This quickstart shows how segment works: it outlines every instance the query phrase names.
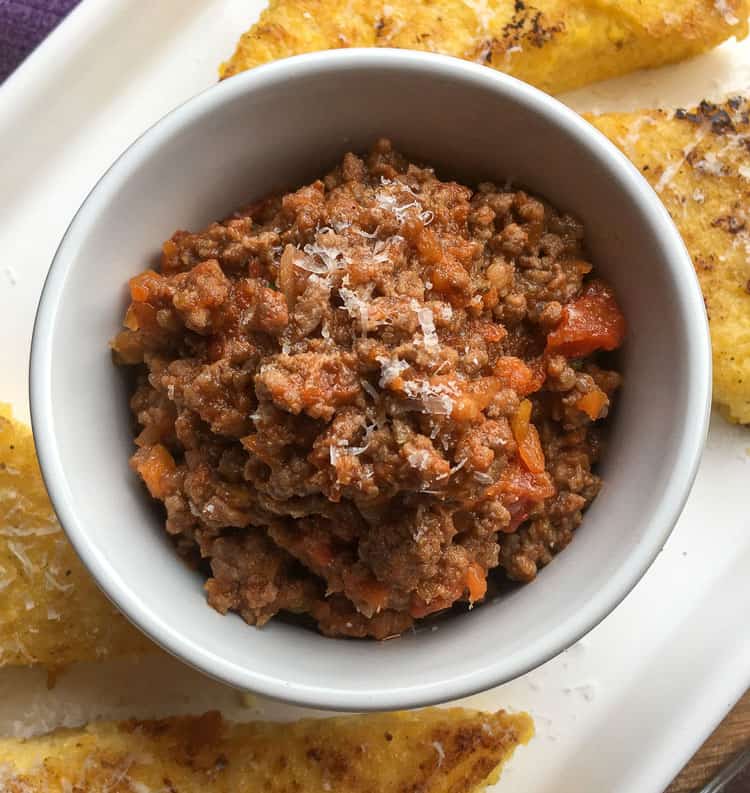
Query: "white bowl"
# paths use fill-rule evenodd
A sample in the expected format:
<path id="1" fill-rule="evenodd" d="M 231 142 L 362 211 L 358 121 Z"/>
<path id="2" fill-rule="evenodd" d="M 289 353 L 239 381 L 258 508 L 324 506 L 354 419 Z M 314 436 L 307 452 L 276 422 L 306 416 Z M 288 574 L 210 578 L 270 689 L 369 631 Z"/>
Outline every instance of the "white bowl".
<path id="1" fill-rule="evenodd" d="M 130 147 L 96 185 L 71 224 L 53 262 L 39 306 L 31 360 L 31 397 L 34 432 L 45 481 L 68 537 L 104 591 L 129 618 L 159 644 L 193 666 L 232 685 L 304 705 L 344 710 L 395 709 L 449 700 L 489 688 L 532 669 L 569 646 L 605 617 L 638 581 L 663 546 L 685 503 L 704 443 L 710 399 L 710 345 L 703 302 L 688 254 L 665 209 L 634 167 L 595 129 L 555 100 L 512 78 L 452 58 L 394 50 L 344 50 L 300 56 L 261 67 L 215 86 L 169 114 Z M 127 301 L 126 281 L 153 262 L 161 243 L 177 228 L 195 229 L 272 190 L 294 186 L 324 173 L 346 150 L 365 150 L 378 136 L 390 136 L 400 150 L 470 181 L 511 178 L 583 218 L 595 267 L 616 287 L 630 327 L 622 357 L 625 379 L 601 471 L 605 484 L 570 546 L 530 584 L 443 623 L 439 627 L 382 643 L 331 639 L 276 619 L 259 631 L 234 616 L 221 616 L 206 604 L 202 578 L 179 560 L 145 491 L 128 467 L 132 438 L 125 385 L 109 356 L 108 341 L 118 330 Z"/>

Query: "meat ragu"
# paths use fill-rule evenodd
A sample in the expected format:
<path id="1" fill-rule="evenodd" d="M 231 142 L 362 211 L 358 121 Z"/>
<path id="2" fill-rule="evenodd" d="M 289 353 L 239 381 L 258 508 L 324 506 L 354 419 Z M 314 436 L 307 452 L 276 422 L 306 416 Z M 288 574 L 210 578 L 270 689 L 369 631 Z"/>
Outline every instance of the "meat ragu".
<path id="1" fill-rule="evenodd" d="M 164 244 L 160 268 L 133 277 L 123 331 L 112 341 L 116 362 L 138 368 L 131 407 L 139 428 L 131 465 L 166 512 L 166 529 L 184 554 L 197 550 L 212 570 L 206 585 L 209 604 L 221 612 L 236 611 L 250 624 L 261 625 L 280 611 L 309 614 L 325 635 L 383 638 L 400 634 L 417 620 L 461 602 L 475 605 L 485 597 L 490 573 L 526 583 L 568 543 L 601 484 L 592 467 L 600 452 L 600 430 L 622 378 L 596 357 L 622 344 L 626 325 L 610 286 L 594 276 L 585 255 L 582 223 L 526 192 L 483 182 L 476 190 L 437 178 L 433 169 L 412 164 L 381 139 L 364 159 L 350 153 L 327 177 L 287 194 L 261 200 L 198 233 L 179 231 Z"/>

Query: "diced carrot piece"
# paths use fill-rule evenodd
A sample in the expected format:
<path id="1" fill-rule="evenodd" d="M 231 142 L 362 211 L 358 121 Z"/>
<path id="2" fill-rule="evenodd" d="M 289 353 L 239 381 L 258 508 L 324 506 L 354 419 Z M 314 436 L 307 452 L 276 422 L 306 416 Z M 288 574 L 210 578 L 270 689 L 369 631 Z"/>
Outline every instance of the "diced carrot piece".
<path id="1" fill-rule="evenodd" d="M 498 291 L 496 287 L 492 286 L 483 296 L 483 306 L 484 310 L 490 310 L 497 306 L 499 302 L 499 295 Z"/>
<path id="2" fill-rule="evenodd" d="M 536 427 L 530 423 L 526 436 L 523 441 L 519 444 L 518 449 L 519 456 L 528 470 L 533 473 L 539 474 L 545 472 L 545 460 L 538 433 Z"/>
<path id="3" fill-rule="evenodd" d="M 126 312 L 123 322 L 124 327 L 134 332 L 139 330 L 140 326 L 138 312 L 136 311 L 137 303 L 131 303 Z"/>
<path id="4" fill-rule="evenodd" d="M 500 388 L 500 383 L 497 377 L 482 377 L 467 384 L 467 389 L 455 401 L 451 414 L 452 418 L 458 421 L 472 421 L 478 418 L 480 414 L 492 401 Z"/>
<path id="5" fill-rule="evenodd" d="M 527 398 L 521 401 L 517 410 L 511 421 L 511 426 L 516 443 L 520 445 L 527 436 L 530 423 L 532 408 L 532 404 Z"/>
<path id="6" fill-rule="evenodd" d="M 524 397 L 539 390 L 544 382 L 545 376 L 542 367 L 538 366 L 533 369 L 521 359 L 513 356 L 503 356 L 498 359 L 494 366 L 494 371 L 501 383 L 501 388 L 512 388 L 520 397 Z"/>
<path id="7" fill-rule="evenodd" d="M 387 586 L 378 581 L 374 577 L 369 579 L 361 581 L 358 585 L 359 594 L 364 601 L 369 605 L 375 614 L 381 611 L 387 604 L 389 595 L 389 591 Z"/>
<path id="8" fill-rule="evenodd" d="M 422 618 L 428 615 L 451 607 L 454 601 L 447 598 L 435 598 L 428 603 L 416 594 L 412 596 L 409 611 L 410 615 L 415 618 Z"/>
<path id="9" fill-rule="evenodd" d="M 130 279 L 129 283 L 131 298 L 134 302 L 143 302 L 147 301 L 152 290 L 151 288 L 155 280 L 160 280 L 161 276 L 153 270 L 147 270 Z"/>
<path id="10" fill-rule="evenodd" d="M 601 417 L 602 410 L 609 402 L 607 395 L 601 390 L 597 388 L 583 395 L 575 404 L 576 408 L 584 413 L 594 422 Z"/>
<path id="11" fill-rule="evenodd" d="M 142 302 L 132 302 L 128 308 L 123 322 L 124 326 L 130 330 L 157 333 L 161 332 L 157 317 L 157 309 L 148 303 Z"/>
<path id="12" fill-rule="evenodd" d="M 471 604 L 482 599 L 486 595 L 487 587 L 486 575 L 482 567 L 476 563 L 471 563 L 468 567 L 466 575 L 466 583 L 469 593 L 469 600 Z"/>
<path id="13" fill-rule="evenodd" d="M 133 466 L 145 483 L 152 497 L 163 500 L 172 490 L 171 478 L 176 469 L 175 461 L 167 449 L 161 443 L 156 445 L 139 449 L 133 457 Z"/>
<path id="14" fill-rule="evenodd" d="M 624 340 L 626 329 L 625 319 L 610 288 L 602 282 L 595 280 L 588 284 L 581 296 L 563 307 L 561 321 L 555 329 L 548 334 L 546 352 L 550 354 L 561 354 L 567 357 L 583 357 L 597 350 L 612 350 L 618 348 Z"/>
<path id="15" fill-rule="evenodd" d="M 179 249 L 176 243 L 170 239 L 163 243 L 162 248 L 162 258 L 161 256 L 162 271 L 168 271 L 170 268 L 170 262 L 178 257 L 179 253 Z"/>
<path id="16" fill-rule="evenodd" d="M 584 260 L 578 259 L 573 262 L 573 265 L 576 271 L 581 275 L 586 275 L 592 271 L 593 267 L 591 263 Z"/>
<path id="17" fill-rule="evenodd" d="M 535 426 L 530 421 L 532 406 L 528 399 L 524 399 L 520 404 L 518 410 L 511 421 L 511 426 L 518 448 L 519 457 L 525 466 L 530 472 L 538 474 L 545 471 L 545 461 L 538 433 Z"/>
<path id="18" fill-rule="evenodd" d="M 483 321 L 475 323 L 475 330 L 481 335 L 485 342 L 490 343 L 496 343 L 502 341 L 507 335 L 506 329 L 501 325 L 497 323 Z"/>

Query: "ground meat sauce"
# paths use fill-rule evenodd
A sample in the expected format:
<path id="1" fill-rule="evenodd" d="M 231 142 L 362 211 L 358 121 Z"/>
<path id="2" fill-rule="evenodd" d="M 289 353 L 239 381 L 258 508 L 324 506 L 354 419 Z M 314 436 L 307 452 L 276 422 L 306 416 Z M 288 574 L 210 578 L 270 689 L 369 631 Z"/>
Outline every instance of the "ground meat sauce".
<path id="1" fill-rule="evenodd" d="M 139 427 L 132 466 L 166 511 L 166 529 L 184 554 L 198 552 L 208 574 L 208 602 L 220 612 L 237 611 L 248 623 L 261 625 L 280 611 L 309 615 L 326 635 L 383 638 L 400 634 L 417 620 L 461 601 L 471 606 L 486 597 L 489 572 L 502 570 L 512 581 L 527 582 L 568 544 L 601 483 L 592 470 L 600 451 L 599 429 L 622 378 L 601 366 L 603 353 L 624 341 L 624 321 L 610 286 L 594 276 L 584 254 L 582 223 L 525 192 L 484 182 L 476 190 L 436 178 L 433 169 L 413 165 L 381 140 L 364 159 L 349 153 L 331 174 L 291 193 L 262 200 L 197 234 L 179 231 L 163 247 L 160 271 L 147 271 L 130 280 L 131 303 L 113 346 L 117 362 L 138 368 L 131 407 Z"/>

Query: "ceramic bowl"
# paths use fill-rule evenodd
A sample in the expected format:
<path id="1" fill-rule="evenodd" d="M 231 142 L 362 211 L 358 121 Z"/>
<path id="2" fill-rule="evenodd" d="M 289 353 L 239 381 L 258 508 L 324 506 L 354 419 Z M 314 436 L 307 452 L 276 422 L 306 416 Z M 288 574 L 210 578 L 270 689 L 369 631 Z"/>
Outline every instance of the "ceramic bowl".
<path id="1" fill-rule="evenodd" d="M 71 223 L 52 264 L 38 310 L 31 361 L 31 397 L 34 432 L 45 481 L 67 535 L 102 589 L 135 624 L 175 656 L 228 684 L 308 706 L 345 710 L 395 709 L 451 700 L 501 684 L 535 667 L 572 644 L 610 613 L 643 575 L 667 539 L 690 490 L 704 442 L 710 398 L 710 348 L 704 305 L 688 254 L 664 207 L 634 167 L 595 129 L 559 102 L 523 83 L 486 68 L 442 56 L 394 50 L 341 50 L 289 58 L 234 77 L 183 104 L 140 137 L 98 182 Z M 206 604 L 202 577 L 180 561 L 162 528 L 162 519 L 128 465 L 133 438 L 123 375 L 112 364 L 107 342 L 117 332 L 127 303 L 127 279 L 154 263 L 161 242 L 179 228 L 197 229 L 270 191 L 293 187 L 324 173 L 348 150 L 365 150 L 380 136 L 390 137 L 398 149 L 468 183 L 512 179 L 583 219 L 591 256 L 600 273 L 615 286 L 630 329 L 621 357 L 625 380 L 600 472 L 605 484 L 571 543 L 534 581 L 467 612 L 441 620 L 438 630 L 420 630 L 386 642 L 332 639 L 278 619 L 258 630 L 234 615 L 222 616 Z"/>

